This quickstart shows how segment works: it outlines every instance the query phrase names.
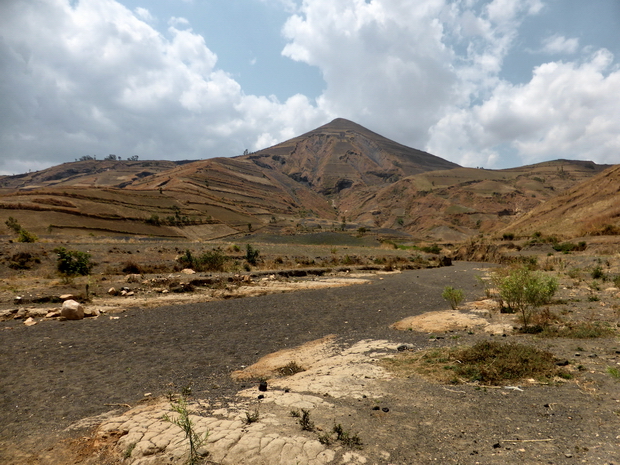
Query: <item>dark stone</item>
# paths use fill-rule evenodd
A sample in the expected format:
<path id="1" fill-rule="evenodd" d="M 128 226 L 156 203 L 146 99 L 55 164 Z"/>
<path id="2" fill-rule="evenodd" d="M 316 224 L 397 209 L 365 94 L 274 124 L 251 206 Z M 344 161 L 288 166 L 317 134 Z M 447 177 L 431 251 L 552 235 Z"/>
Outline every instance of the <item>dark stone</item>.
<path id="1" fill-rule="evenodd" d="M 268 385 L 266 381 L 261 381 L 258 388 L 259 390 L 259 391 L 263 392 L 267 391 Z"/>
<path id="2" fill-rule="evenodd" d="M 375 406 L 371 409 L 375 411 L 381 410 L 380 409 L 380 407 L 379 406 Z"/>
<path id="3" fill-rule="evenodd" d="M 556 362 L 557 367 L 558 366 L 562 366 L 561 367 L 569 365 L 569 361 L 567 360 L 562 360 L 564 361 L 560 361 Z"/>
<path id="4" fill-rule="evenodd" d="M 382 411 L 386 413 L 389 412 L 390 409 L 386 407 L 385 407 L 381 409 L 383 410 Z"/>
<path id="5" fill-rule="evenodd" d="M 498 441 L 498 443 L 493 444 L 493 448 L 496 449 L 501 447 L 501 445 Z"/>
<path id="6" fill-rule="evenodd" d="M 261 394 L 256 398 L 260 399 L 264 399 L 265 396 Z"/>

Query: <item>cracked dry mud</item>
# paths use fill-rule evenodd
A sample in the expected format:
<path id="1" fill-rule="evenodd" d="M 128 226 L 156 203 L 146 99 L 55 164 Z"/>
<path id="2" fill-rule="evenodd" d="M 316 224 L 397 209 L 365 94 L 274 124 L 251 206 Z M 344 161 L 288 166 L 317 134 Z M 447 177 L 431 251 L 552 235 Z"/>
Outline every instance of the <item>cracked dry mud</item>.
<path id="1" fill-rule="evenodd" d="M 214 306 L 209 317 L 230 311 L 226 343 L 204 340 L 196 346 L 188 328 L 207 324 L 209 319 L 198 316 L 193 306 L 192 321 L 178 328 L 169 318 L 166 324 L 186 331 L 187 354 L 171 358 L 180 364 L 199 347 L 221 351 L 221 368 L 209 361 L 213 375 L 203 380 L 192 371 L 193 394 L 189 404 L 197 433 L 209 431 L 205 463 L 238 464 L 417 464 L 440 463 L 467 464 L 545 463 L 558 464 L 611 464 L 620 462 L 620 385 L 605 369 L 620 364 L 617 336 L 587 340 L 538 338 L 509 332 L 515 316 L 493 313 L 492 302 L 485 302 L 472 276 L 481 273 L 480 265 L 457 263 L 455 267 L 370 277 L 367 284 L 323 291 L 309 291 L 210 304 Z M 145 384 L 113 400 L 133 404 L 107 413 L 101 405 L 92 411 L 100 415 L 74 423 L 56 439 L 50 428 L 33 428 L 32 437 L 48 445 L 39 451 L 30 439 L 16 435 L 2 443 L 7 463 L 158 464 L 184 463 L 189 449 L 182 430 L 161 418 L 172 410 L 163 386 L 169 385 L 159 375 L 159 383 Z M 492 388 L 475 385 L 442 385 L 417 377 L 398 379 L 375 363 L 382 358 L 395 356 L 401 343 L 414 350 L 496 339 L 535 344 L 551 351 L 559 360 L 568 360 L 576 379 L 549 384 L 526 381 L 513 386 Z M 571 313 L 611 320 L 618 290 L 601 291 L 601 300 L 593 304 L 570 303 Z M 86 338 L 103 333 L 122 346 L 122 337 L 135 338 L 134 331 L 144 331 L 152 320 L 171 316 L 154 309 L 141 312 L 126 330 L 82 333 Z M 442 287 L 457 281 L 472 296 L 480 296 L 455 314 L 438 297 Z M 331 444 L 321 444 L 319 436 L 331 432 L 336 423 L 362 440 L 362 448 L 349 447 L 332 438 Z M 290 411 L 306 409 L 317 430 L 304 432 Z M 275 371 L 293 360 L 306 370 L 284 378 Z M 586 292 L 578 286 L 563 286 L 561 298 Z M 259 420 L 248 425 L 246 413 L 258 410 Z M 155 330 L 149 342 L 154 348 L 163 341 Z M 258 391 L 259 378 L 268 378 L 268 391 Z M 244 354 L 224 354 L 232 343 Z M 134 352 L 142 364 L 151 359 L 139 350 Z M 3 431 L 23 431 L 28 422 Z M 160 354 L 162 364 L 168 364 L 164 349 Z M 294 304 L 297 311 L 282 317 Z M 48 326 L 47 337 L 58 337 Z M 320 308 L 321 319 L 310 318 Z M 147 389 L 154 394 L 140 401 Z M 246 339 L 263 338 L 253 344 Z M 264 324 L 269 332 L 257 331 Z M 392 328 L 403 323 L 402 331 Z M 90 401 L 108 398 L 104 395 Z"/>

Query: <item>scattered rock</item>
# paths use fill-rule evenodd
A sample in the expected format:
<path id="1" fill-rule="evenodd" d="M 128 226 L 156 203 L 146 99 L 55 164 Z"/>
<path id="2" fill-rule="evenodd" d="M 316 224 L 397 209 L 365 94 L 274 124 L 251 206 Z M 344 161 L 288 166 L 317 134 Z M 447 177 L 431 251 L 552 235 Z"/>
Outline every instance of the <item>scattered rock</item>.
<path id="1" fill-rule="evenodd" d="M 197 273 L 192 269 L 187 268 L 180 271 L 182 272 L 180 273 L 184 274 L 189 275 Z"/>
<path id="2" fill-rule="evenodd" d="M 260 382 L 259 387 L 258 386 L 259 391 L 263 392 L 267 391 L 268 386 L 267 382 L 263 380 L 263 381 Z"/>
<path id="3" fill-rule="evenodd" d="M 74 296 L 71 294 L 64 294 L 59 296 L 60 300 L 64 301 L 72 299 L 74 299 Z"/>
<path id="4" fill-rule="evenodd" d="M 96 308 L 85 308 L 84 311 L 84 317 L 96 317 L 100 316 L 101 312 Z"/>
<path id="5" fill-rule="evenodd" d="M 8 310 L 4 310 L 0 311 L 0 321 L 8 319 L 13 318 L 13 314 L 17 312 L 17 309 L 10 309 Z"/>
<path id="6" fill-rule="evenodd" d="M 15 313 L 13 318 L 16 319 L 24 319 L 28 317 L 28 310 L 25 308 L 21 308 Z"/>
<path id="7" fill-rule="evenodd" d="M 415 348 L 416 347 L 412 344 L 402 344 L 397 347 L 397 351 L 402 352 L 408 350 L 414 350 Z"/>
<path id="8" fill-rule="evenodd" d="M 47 311 L 49 312 L 45 315 L 45 318 L 53 318 L 61 316 L 61 310 L 57 309 L 54 309 L 54 310 Z"/>
<path id="9" fill-rule="evenodd" d="M 27 310 L 27 316 L 33 318 L 41 318 L 46 316 L 48 312 L 48 310 L 47 309 L 39 308 L 31 308 Z"/>
<path id="10" fill-rule="evenodd" d="M 131 274 L 126 276 L 125 281 L 128 283 L 137 283 L 141 282 L 142 278 L 143 277 L 139 274 Z"/>
<path id="11" fill-rule="evenodd" d="M 28 326 L 32 326 L 37 324 L 37 323 L 31 316 L 24 321 L 24 325 Z"/>
<path id="12" fill-rule="evenodd" d="M 107 291 L 109 293 L 107 294 L 114 296 L 119 294 L 117 293 L 119 293 L 117 289 L 113 287 L 112 287 Z"/>
<path id="13" fill-rule="evenodd" d="M 61 316 L 68 320 L 79 320 L 84 318 L 84 309 L 82 305 L 74 300 L 68 300 L 63 303 L 61 311 Z"/>

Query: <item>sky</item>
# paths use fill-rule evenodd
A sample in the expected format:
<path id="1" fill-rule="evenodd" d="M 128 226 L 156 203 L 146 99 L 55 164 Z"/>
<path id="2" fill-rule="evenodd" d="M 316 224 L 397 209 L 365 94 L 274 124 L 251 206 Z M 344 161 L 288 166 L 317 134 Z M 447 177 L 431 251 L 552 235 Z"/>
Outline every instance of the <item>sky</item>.
<path id="1" fill-rule="evenodd" d="M 500 169 L 558 159 L 590 160 L 603 164 L 620 164 L 620 0 L 136 0 L 0 0 L 0 174 L 15 174 L 38 170 L 86 156 L 179 160 L 227 157 L 272 146 L 342 116 L 405 145 L 420 149 L 464 166 Z"/>

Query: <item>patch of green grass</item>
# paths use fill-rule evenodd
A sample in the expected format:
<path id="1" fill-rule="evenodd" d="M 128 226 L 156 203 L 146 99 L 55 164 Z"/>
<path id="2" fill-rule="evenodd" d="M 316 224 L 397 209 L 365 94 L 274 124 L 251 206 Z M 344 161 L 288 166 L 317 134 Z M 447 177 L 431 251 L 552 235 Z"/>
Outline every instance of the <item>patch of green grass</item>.
<path id="1" fill-rule="evenodd" d="M 606 371 L 609 374 L 614 378 L 616 379 L 620 379 L 620 369 L 619 369 L 615 367 L 607 367 Z"/>

